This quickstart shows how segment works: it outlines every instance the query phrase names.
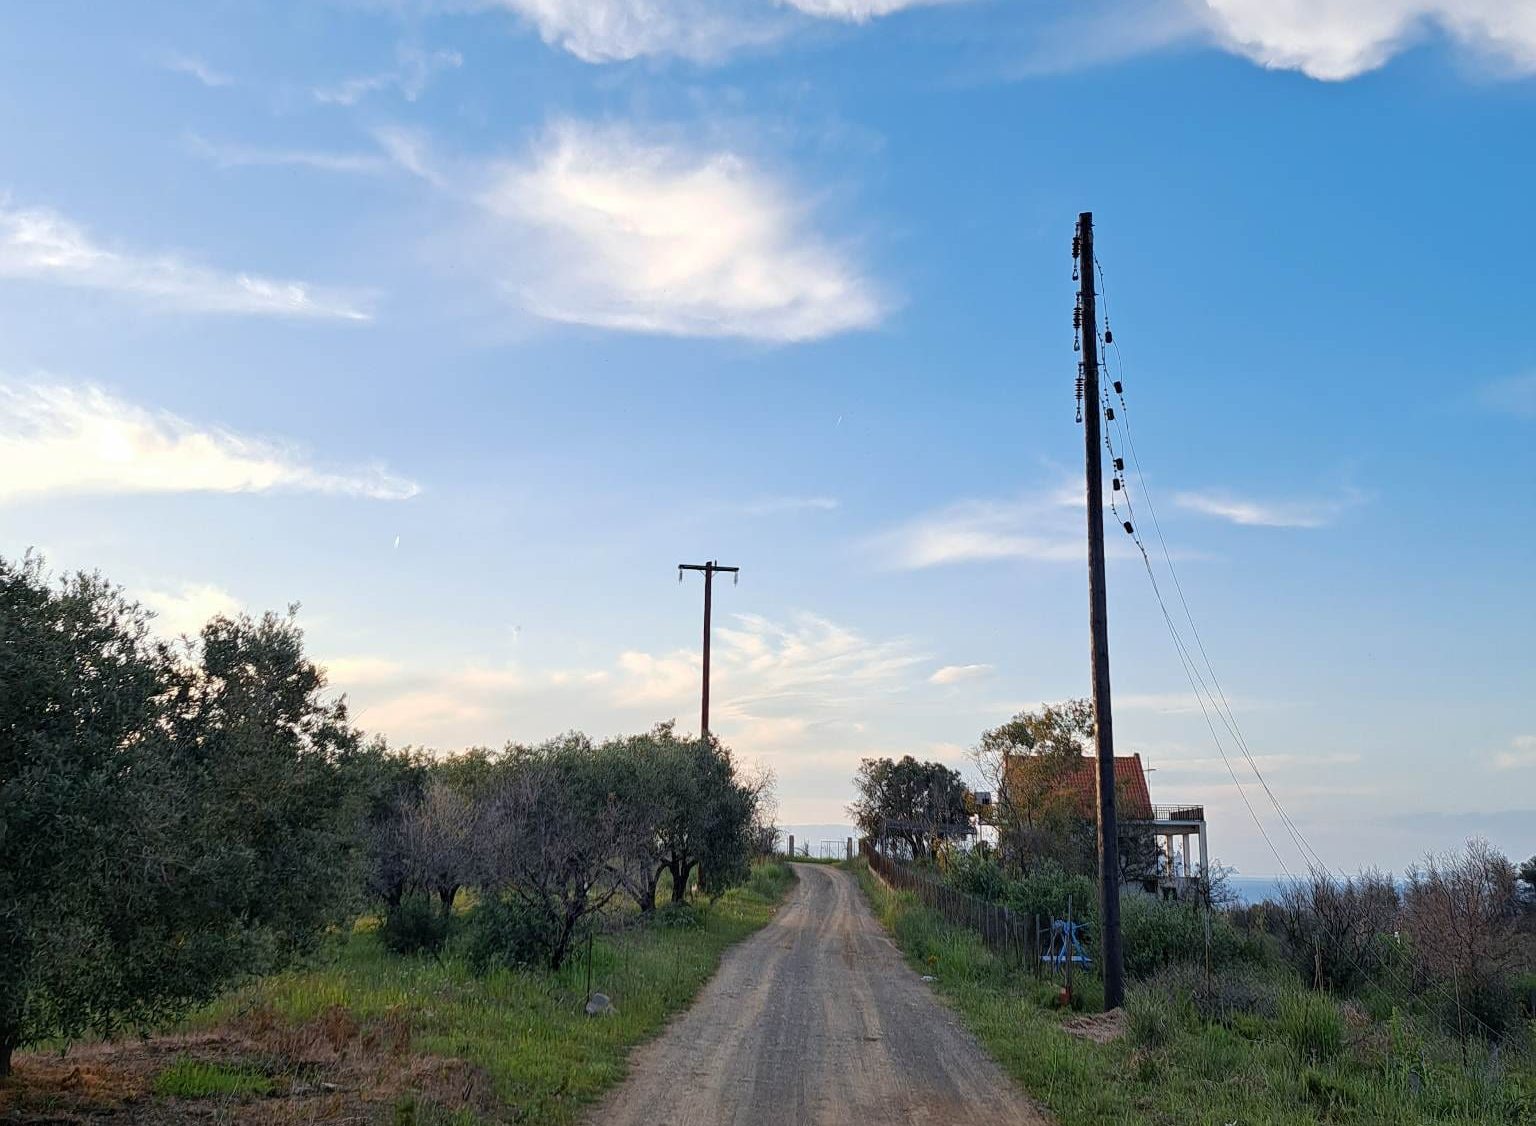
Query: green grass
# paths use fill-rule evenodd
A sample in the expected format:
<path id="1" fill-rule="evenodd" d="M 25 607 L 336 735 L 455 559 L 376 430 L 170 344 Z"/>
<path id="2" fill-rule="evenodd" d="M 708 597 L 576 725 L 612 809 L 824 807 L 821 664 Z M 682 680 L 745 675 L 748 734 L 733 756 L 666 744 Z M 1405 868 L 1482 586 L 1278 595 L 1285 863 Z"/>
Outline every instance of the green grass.
<path id="1" fill-rule="evenodd" d="M 273 1091 L 274 1083 L 270 1078 L 255 1069 L 227 1067 L 182 1056 L 155 1077 L 152 1088 L 157 1095 L 185 1098 L 200 1098 L 267 1095 Z"/>
<path id="2" fill-rule="evenodd" d="M 1043 1006 L 1056 987 L 1043 987 L 1026 968 L 1006 966 L 971 933 L 948 925 L 909 894 L 892 891 L 861 866 L 859 877 L 872 906 L 914 968 L 936 977 L 936 989 L 1010 1075 L 1064 1126 L 1181 1126 L 1230 1123 L 1311 1126 L 1315 1123 L 1536 1123 L 1536 1067 L 1528 1051 L 1454 1045 L 1395 1015 L 1383 1023 L 1352 1027 L 1332 999 L 1306 992 L 1299 981 L 1287 978 L 1276 1015 L 1235 1012 L 1220 1020 L 1203 1018 L 1186 996 L 1171 996 L 1154 985 L 1133 985 L 1128 1004 L 1129 1036 L 1102 1046 L 1062 1031 L 1061 1016 Z M 1090 1009 L 1102 994 L 1090 977 L 1078 983 Z"/>
<path id="3" fill-rule="evenodd" d="M 282 1020 L 301 1024 L 339 1005 L 364 1022 L 389 1015 L 407 1020 L 413 1052 L 465 1060 L 485 1070 L 507 1108 L 506 1120 L 559 1124 L 574 1121 L 582 1108 L 623 1077 L 628 1051 L 660 1030 L 670 1015 L 687 1005 L 714 972 L 725 949 L 767 923 L 794 877 L 787 865 L 758 865 L 748 883 L 697 909 L 698 926 L 635 925 L 592 943 L 591 988 L 612 998 L 614 1015 L 586 1017 L 587 948 L 584 944 L 559 973 L 500 970 L 478 977 L 457 957 L 398 957 L 385 952 L 376 935 L 364 926 L 342 941 L 327 965 L 266 978 L 221 1000 L 192 1019 L 191 1027 L 214 1027 L 258 1008 L 270 1009 Z"/>

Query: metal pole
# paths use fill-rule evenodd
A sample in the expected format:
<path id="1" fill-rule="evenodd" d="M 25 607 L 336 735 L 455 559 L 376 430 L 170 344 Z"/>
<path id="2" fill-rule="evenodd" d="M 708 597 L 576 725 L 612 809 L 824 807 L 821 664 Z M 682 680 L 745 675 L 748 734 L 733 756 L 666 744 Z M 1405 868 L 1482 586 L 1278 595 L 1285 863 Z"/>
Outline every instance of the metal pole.
<path id="1" fill-rule="evenodd" d="M 1103 512 L 1101 415 L 1092 212 L 1080 213 L 1076 243 L 1079 268 L 1083 364 L 1085 456 L 1094 722 L 1098 777 L 1097 797 L 1098 823 L 1097 839 L 1100 889 L 1100 940 L 1106 1011 L 1123 1005 L 1124 994 L 1119 899 L 1119 870 L 1115 789 L 1115 772 L 1108 643 Z"/>

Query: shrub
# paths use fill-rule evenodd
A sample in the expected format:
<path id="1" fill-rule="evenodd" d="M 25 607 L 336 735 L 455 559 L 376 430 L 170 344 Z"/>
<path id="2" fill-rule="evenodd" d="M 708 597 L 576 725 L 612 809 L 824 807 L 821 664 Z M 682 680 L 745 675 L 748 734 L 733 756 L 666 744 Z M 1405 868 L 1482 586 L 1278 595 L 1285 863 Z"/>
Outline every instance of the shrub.
<path id="1" fill-rule="evenodd" d="M 993 901 L 1002 901 L 1008 892 L 1010 879 L 991 851 L 977 848 L 966 852 L 954 851 L 948 854 L 945 876 L 951 885 L 962 892 Z"/>
<path id="2" fill-rule="evenodd" d="M 1138 892 L 1131 892 L 1121 896 L 1124 965 L 1126 972 L 1137 977 L 1145 977 L 1165 965 L 1177 962 L 1204 964 L 1206 953 L 1206 912 L 1197 904 L 1166 901 Z M 1241 936 L 1225 914 L 1213 912 L 1209 916 L 1211 965 L 1219 966 L 1244 958 L 1257 961 L 1263 953 L 1260 941 Z"/>
<path id="3" fill-rule="evenodd" d="M 448 936 L 451 919 L 436 909 L 431 897 L 425 894 L 408 894 L 400 902 L 387 910 L 379 930 L 380 939 L 385 947 L 393 953 L 403 955 L 439 952 Z"/>
<path id="4" fill-rule="evenodd" d="M 694 904 L 686 902 L 667 903 L 654 912 L 654 925 L 670 928 L 696 929 L 704 925 L 701 911 Z"/>
<path id="5" fill-rule="evenodd" d="M 1331 1059 L 1340 1052 L 1343 1042 L 1343 1020 L 1338 1008 L 1324 995 L 1309 991 L 1297 991 L 1280 998 L 1277 1027 L 1282 1039 L 1303 1059 L 1320 1062 Z"/>
<path id="6" fill-rule="evenodd" d="M 1282 889 L 1278 920 L 1290 959 L 1306 978 L 1328 988 L 1346 990 L 1380 971 L 1393 954 L 1391 937 L 1398 910 L 1398 892 L 1390 876 L 1374 870 L 1362 872 L 1358 877 L 1340 879 L 1323 870 L 1314 870 L 1307 879 L 1290 881 Z"/>
<path id="7" fill-rule="evenodd" d="M 548 916 L 520 902 L 500 897 L 488 897 L 480 902 L 466 918 L 463 952 L 471 967 L 479 974 L 495 968 L 528 968 L 546 965 L 550 951 L 558 940 L 558 933 Z"/>

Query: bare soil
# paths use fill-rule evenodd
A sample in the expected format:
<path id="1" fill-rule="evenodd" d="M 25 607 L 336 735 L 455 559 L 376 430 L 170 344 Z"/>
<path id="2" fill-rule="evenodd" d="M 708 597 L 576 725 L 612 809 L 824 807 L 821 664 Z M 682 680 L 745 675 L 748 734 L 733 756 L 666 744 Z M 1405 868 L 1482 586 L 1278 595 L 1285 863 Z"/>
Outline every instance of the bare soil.
<path id="1" fill-rule="evenodd" d="M 411 1054 L 409 1021 L 399 1012 L 362 1025 L 346 1008 L 334 1006 L 309 1023 L 296 1026 L 279 1021 L 270 1010 L 258 1009 L 227 1027 L 212 1032 L 76 1045 L 64 1052 L 18 1054 L 12 1077 L 0 1082 L 0 1123 L 48 1126 L 225 1123 L 242 1126 L 323 1123 L 332 1124 L 389 1122 L 396 1102 L 405 1095 L 439 1105 L 492 1111 L 496 1105 L 487 1076 L 466 1062 Z M 260 1072 L 273 1080 L 272 1094 L 187 1099 L 155 1095 L 154 1078 L 180 1058 Z"/>
<path id="2" fill-rule="evenodd" d="M 595 1108 L 589 1122 L 603 1126 L 883 1126 L 887 1124 L 979 1122 L 1041 1126 L 1049 1120 L 1013 1086 L 927 985 L 904 963 L 847 872 L 819 865 L 795 865 L 799 881 L 772 923 L 727 953 L 718 972 L 691 1009 L 631 1057 L 630 1077 Z"/>

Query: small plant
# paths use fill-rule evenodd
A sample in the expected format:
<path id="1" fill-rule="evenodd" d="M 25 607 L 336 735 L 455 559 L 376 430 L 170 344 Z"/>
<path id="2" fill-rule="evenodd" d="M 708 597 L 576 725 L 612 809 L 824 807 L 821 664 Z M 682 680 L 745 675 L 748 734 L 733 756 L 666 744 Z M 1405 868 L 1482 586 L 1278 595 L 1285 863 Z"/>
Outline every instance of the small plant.
<path id="1" fill-rule="evenodd" d="M 1338 1055 L 1343 1045 L 1343 1020 L 1337 1007 L 1327 997 L 1308 991 L 1299 991 L 1281 998 L 1277 1026 L 1282 1038 L 1301 1058 L 1317 1062 L 1327 1061 Z"/>
<path id="2" fill-rule="evenodd" d="M 182 1098 L 196 1098 L 269 1095 L 275 1086 L 269 1077 L 252 1068 L 235 1068 L 181 1057 L 154 1079 L 153 1091 L 158 1095 Z"/>
<path id="3" fill-rule="evenodd" d="M 654 924 L 662 927 L 695 929 L 704 926 L 703 913 L 697 906 L 687 901 L 667 904 L 654 911 Z"/>

